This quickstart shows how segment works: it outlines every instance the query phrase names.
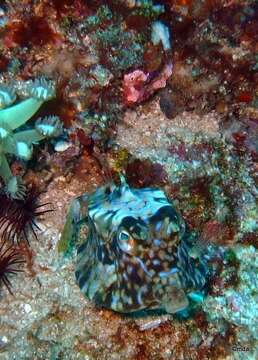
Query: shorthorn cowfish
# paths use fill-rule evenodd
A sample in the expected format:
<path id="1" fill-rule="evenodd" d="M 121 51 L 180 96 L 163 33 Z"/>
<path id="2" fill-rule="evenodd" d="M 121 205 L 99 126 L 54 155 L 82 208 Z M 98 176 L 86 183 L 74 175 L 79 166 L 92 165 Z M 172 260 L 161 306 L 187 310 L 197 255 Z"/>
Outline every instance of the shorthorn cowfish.
<path id="1" fill-rule="evenodd" d="M 130 188 L 122 176 L 120 185 L 110 184 L 100 187 L 93 193 L 89 195 L 86 194 L 74 201 L 70 213 L 74 222 L 85 219 L 87 224 L 88 232 L 85 240 L 78 249 L 78 259 L 75 272 L 76 280 L 84 295 L 96 304 L 123 313 L 128 313 L 144 309 L 162 309 L 170 313 L 175 313 L 186 308 L 195 291 L 202 291 L 206 281 L 206 269 L 201 258 L 190 256 L 192 244 L 189 230 L 184 220 L 175 209 L 172 203 L 162 190 L 153 188 Z"/>

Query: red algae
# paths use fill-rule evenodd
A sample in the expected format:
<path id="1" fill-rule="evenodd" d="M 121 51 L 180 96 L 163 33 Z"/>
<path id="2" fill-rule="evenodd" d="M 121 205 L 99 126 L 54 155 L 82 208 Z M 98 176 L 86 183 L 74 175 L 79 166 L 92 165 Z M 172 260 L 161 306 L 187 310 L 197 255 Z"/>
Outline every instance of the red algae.
<path id="1" fill-rule="evenodd" d="M 61 93 L 56 98 L 47 102 L 44 107 L 43 107 L 31 118 L 33 119 L 31 120 L 36 119 L 39 117 L 43 117 L 48 116 L 54 113 L 58 116 L 59 116 L 65 127 L 67 128 L 71 127 L 75 120 L 76 110 L 74 105 L 72 102 L 65 100 Z"/>
<path id="2" fill-rule="evenodd" d="M 89 15 L 89 10 L 87 5 L 85 1 L 79 0 L 51 0 L 51 2 L 50 2 L 52 6 L 56 11 L 59 17 L 67 16 L 68 15 L 75 17 L 80 17 L 84 16 Z M 49 6 L 49 2 L 47 2 L 47 7 Z"/>
<path id="3" fill-rule="evenodd" d="M 0 54 L 0 71 L 6 71 L 9 61 L 10 60 L 6 57 Z"/>
<path id="4" fill-rule="evenodd" d="M 143 161 L 139 160 L 135 160 L 127 165 L 126 172 L 128 181 L 131 186 L 140 186 L 144 187 L 149 186 L 154 184 L 159 185 L 164 184 L 166 181 L 167 175 L 162 165 L 158 164 L 153 164 L 147 160 Z"/>
<path id="5" fill-rule="evenodd" d="M 139 31 L 144 31 L 146 30 L 146 26 L 148 26 L 148 21 L 147 17 L 141 15 L 135 14 L 131 15 L 128 15 L 126 18 L 126 23 L 128 27 L 132 29 L 136 29 Z"/>
<path id="6" fill-rule="evenodd" d="M 238 95 L 237 99 L 239 102 L 250 103 L 252 101 L 253 97 L 253 95 L 251 93 L 247 92 L 243 92 Z"/>
<path id="7" fill-rule="evenodd" d="M 31 247 L 30 247 L 26 241 L 21 241 L 17 248 L 19 252 L 23 257 L 25 260 L 26 266 L 28 273 L 31 277 L 35 277 L 36 276 L 36 272 L 34 268 L 34 258 L 36 254 L 35 253 Z"/>
<path id="8" fill-rule="evenodd" d="M 243 237 L 242 243 L 246 245 L 251 245 L 255 247 L 257 250 L 258 246 L 258 237 L 257 233 L 253 232 L 251 232 L 246 234 L 245 233 L 244 239 Z"/>
<path id="9" fill-rule="evenodd" d="M 234 242 L 234 236 L 235 236 L 233 228 L 231 228 L 227 225 L 222 223 L 220 223 L 217 221 L 211 220 L 204 224 L 201 234 L 200 241 L 207 244 L 228 245 L 233 244 Z"/>
<path id="10" fill-rule="evenodd" d="M 53 31 L 45 18 L 34 16 L 32 16 L 27 18 L 24 22 L 14 21 L 8 25 L 4 41 L 5 46 L 10 48 L 19 46 L 23 47 L 28 46 L 43 46 L 50 43 L 55 43 L 61 38 Z"/>
<path id="11" fill-rule="evenodd" d="M 77 137 L 81 145 L 82 145 L 87 148 L 93 147 L 92 146 L 93 144 L 93 140 L 87 136 L 83 130 L 84 129 L 77 129 L 76 134 Z"/>

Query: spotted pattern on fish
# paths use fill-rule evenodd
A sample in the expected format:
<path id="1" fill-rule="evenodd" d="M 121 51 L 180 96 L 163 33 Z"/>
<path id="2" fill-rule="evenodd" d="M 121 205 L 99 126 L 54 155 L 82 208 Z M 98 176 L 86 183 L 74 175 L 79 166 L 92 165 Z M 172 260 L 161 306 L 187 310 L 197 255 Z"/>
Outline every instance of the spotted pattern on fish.
<path id="1" fill-rule="evenodd" d="M 163 309 L 170 313 L 174 313 L 188 307 L 188 294 L 196 290 L 201 290 L 205 284 L 206 274 L 205 267 L 200 259 L 193 259 L 189 254 L 189 250 L 192 246 L 188 229 L 183 219 L 177 212 L 162 190 L 150 188 L 138 189 L 130 188 L 122 177 L 121 185 L 117 186 L 113 184 L 99 188 L 92 194 L 87 197 L 87 206 L 84 210 L 87 220 L 88 232 L 86 240 L 78 249 L 78 260 L 75 273 L 77 282 L 85 296 L 97 304 L 116 311 L 126 313 L 146 309 Z"/>

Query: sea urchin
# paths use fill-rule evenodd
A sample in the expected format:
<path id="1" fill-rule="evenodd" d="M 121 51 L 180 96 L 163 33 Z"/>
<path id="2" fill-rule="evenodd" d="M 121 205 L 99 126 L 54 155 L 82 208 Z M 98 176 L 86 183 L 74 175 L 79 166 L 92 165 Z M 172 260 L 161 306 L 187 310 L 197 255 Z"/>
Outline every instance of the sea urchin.
<path id="1" fill-rule="evenodd" d="M 21 264 L 23 264 L 25 261 L 22 257 L 17 249 L 12 245 L 8 245 L 7 241 L 2 240 L 0 243 L 0 288 L 3 284 L 6 287 L 9 292 L 9 293 L 13 294 L 11 288 L 12 286 L 10 281 L 9 278 L 10 275 L 13 275 L 23 271 L 23 270 L 19 268 Z"/>
<path id="2" fill-rule="evenodd" d="M 14 199 L 10 197 L 3 190 L 0 194 L 0 230 L 2 231 L 2 235 L 4 239 L 20 242 L 18 241 L 23 237 L 28 243 L 28 231 L 32 231 L 36 239 L 37 237 L 36 233 L 34 229 L 36 228 L 40 230 L 38 226 L 35 221 L 37 217 L 53 210 L 48 208 L 42 208 L 50 203 L 39 204 L 39 198 L 42 192 L 33 187 L 27 191 L 24 199 Z"/>

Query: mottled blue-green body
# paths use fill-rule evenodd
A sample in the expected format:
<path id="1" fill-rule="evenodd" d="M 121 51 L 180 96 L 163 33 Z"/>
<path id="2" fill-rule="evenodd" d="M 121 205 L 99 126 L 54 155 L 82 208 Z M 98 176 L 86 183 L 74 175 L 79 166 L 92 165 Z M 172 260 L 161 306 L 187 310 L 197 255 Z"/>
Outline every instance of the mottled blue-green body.
<path id="1" fill-rule="evenodd" d="M 188 295 L 203 288 L 205 284 L 205 269 L 200 260 L 191 258 L 189 252 L 192 245 L 189 239 L 189 234 L 184 221 L 174 208 L 162 190 L 150 188 L 138 189 L 130 188 L 122 178 L 121 186 L 111 185 L 102 187 L 87 197 L 85 195 L 85 207 L 83 217 L 87 218 L 88 230 L 87 240 L 78 248 L 78 260 L 76 268 L 76 280 L 85 296 L 97 304 L 124 313 L 146 309 L 163 309 L 170 313 L 174 313 L 188 307 Z M 79 202 L 75 202 L 73 208 L 79 210 Z"/>

